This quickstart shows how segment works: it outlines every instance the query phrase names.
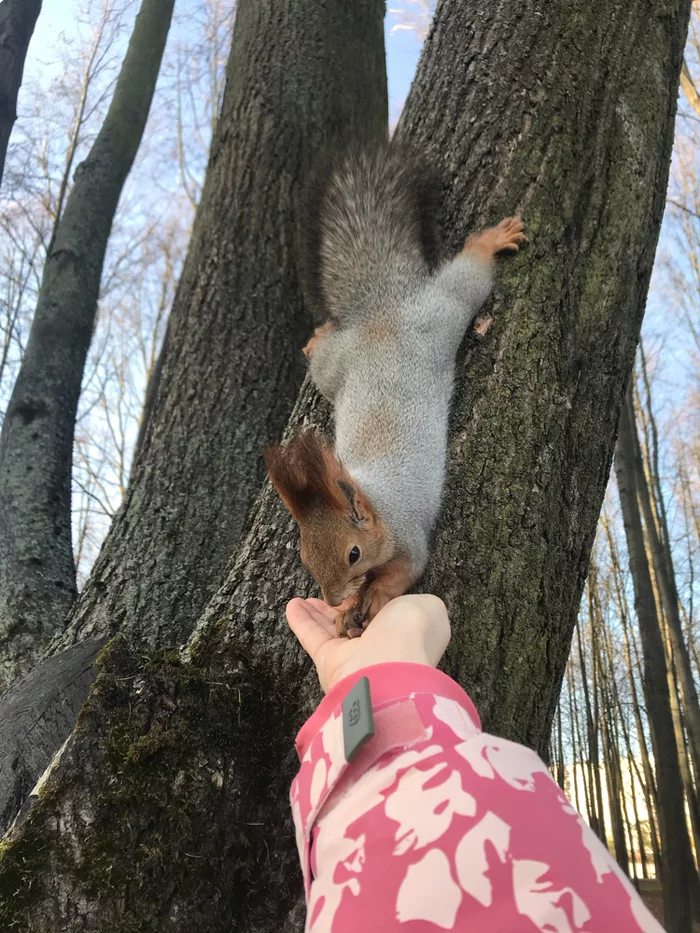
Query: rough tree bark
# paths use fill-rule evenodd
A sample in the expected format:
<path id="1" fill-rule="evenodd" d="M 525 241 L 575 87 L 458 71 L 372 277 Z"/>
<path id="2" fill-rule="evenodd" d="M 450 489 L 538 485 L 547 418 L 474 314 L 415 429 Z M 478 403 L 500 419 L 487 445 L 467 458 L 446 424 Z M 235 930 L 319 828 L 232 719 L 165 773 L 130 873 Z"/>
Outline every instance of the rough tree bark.
<path id="1" fill-rule="evenodd" d="M 260 482 L 260 448 L 279 436 L 303 377 L 301 347 L 308 336 L 310 320 L 303 310 L 297 282 L 297 201 L 317 153 L 346 138 L 385 139 L 388 125 L 388 98 L 384 55 L 383 6 L 380 0 L 365 0 L 344 6 L 332 2 L 254 3 L 241 0 L 238 6 L 224 98 L 194 232 L 157 367 L 158 375 L 149 386 L 150 401 L 142 450 L 127 495 L 67 630 L 56 639 L 55 652 L 92 632 L 135 631 L 155 645 L 184 639 L 219 583 Z M 26 771 L 6 765 L 15 782 L 0 783 L 0 813 L 9 809 L 27 783 Z M 62 736 L 52 730 L 42 744 L 49 750 L 44 761 L 36 758 L 35 779 L 55 752 L 71 728 L 47 709 L 44 722 L 64 725 Z"/>
<path id="2" fill-rule="evenodd" d="M 448 598 L 455 638 L 445 666 L 473 693 L 489 727 L 545 751 L 610 463 L 617 416 L 631 368 L 664 203 L 681 57 L 689 13 L 688 0 L 602 0 L 552 4 L 543 0 L 516 7 L 505 0 L 443 1 L 439 5 L 398 133 L 428 150 L 447 172 L 445 228 L 456 247 L 468 230 L 519 208 L 528 220 L 533 248 L 508 267 L 494 303 L 495 322 L 484 343 L 463 358 L 454 421 L 446 504 L 425 586 Z M 267 486 L 235 562 L 194 633 L 187 658 L 165 651 L 147 661 L 119 640 L 106 654 L 102 673 L 71 738 L 44 781 L 36 801 L 5 841 L 0 856 L 0 917 L 9 929 L 131 930 L 292 931 L 301 926 L 300 884 L 286 799 L 294 764 L 292 733 L 319 698 L 315 678 L 280 618 L 286 599 L 310 588 L 299 562 L 294 524 Z M 328 413 L 307 384 L 291 418 L 326 426 Z M 167 433 L 151 428 L 142 457 L 164 464 L 170 454 Z M 187 353 L 183 347 L 159 390 L 160 406 L 172 405 L 178 361 L 186 373 Z M 105 547 L 103 567 L 123 580 L 118 551 L 111 543 Z M 189 443 L 207 445 L 203 422 Z M 135 535 L 135 553 L 146 556 Z"/>
<path id="3" fill-rule="evenodd" d="M 72 730 L 88 690 L 97 673 L 94 662 L 99 651 L 106 642 L 102 641 L 86 641 L 50 659 L 0 697 L 0 815 L 0 832 L 4 832 L 16 816 L 35 784 L 37 775 L 41 773 L 65 737 Z"/>
<path id="4" fill-rule="evenodd" d="M 23 361 L 5 415 L 0 436 L 0 690 L 32 666 L 49 637 L 62 623 L 76 593 L 71 537 L 71 472 L 74 426 L 83 370 L 93 331 L 104 255 L 119 197 L 137 151 L 149 111 L 175 0 L 143 0 L 105 121 L 85 161 L 76 170 L 74 186 L 54 236 L 44 270 L 41 289 Z"/>
<path id="5" fill-rule="evenodd" d="M 518 737 L 545 751 L 611 460 L 615 428 L 639 330 L 664 201 L 681 59 L 689 12 L 687 0 L 659 5 L 643 0 L 627 3 L 532 3 L 528 8 L 500 1 L 440 5 L 397 133 L 424 146 L 452 181 L 446 202 L 445 229 L 456 249 L 467 230 L 519 208 L 527 222 L 533 248 L 503 273 L 507 304 L 497 299 L 495 320 L 485 346 L 459 380 L 445 505 L 425 586 L 439 593 L 461 621 L 447 661 L 447 671 L 469 687 L 490 729 Z"/>
<path id="6" fill-rule="evenodd" d="M 16 109 L 18 96 L 22 81 L 25 60 L 28 48 L 42 4 L 42 0 L 5 0 L 0 6 L 0 183 L 1 185 L 9 140 L 17 115 Z"/>
<path id="7" fill-rule="evenodd" d="M 687 933 L 691 928 L 691 873 L 694 869 L 685 819 L 683 791 L 669 698 L 664 647 L 656 610 L 649 567 L 646 556 L 641 518 L 637 497 L 633 419 L 634 408 L 630 389 L 621 415 L 615 460 L 615 470 L 628 550 L 630 569 L 634 584 L 636 612 L 642 646 L 644 669 L 643 685 L 653 750 L 657 792 L 657 806 L 662 852 L 662 875 L 665 926 L 670 933 Z"/>
<path id="8" fill-rule="evenodd" d="M 68 628 L 51 650 L 55 651 L 96 632 L 134 632 L 154 645 L 184 641 L 222 579 L 263 479 L 262 447 L 279 439 L 302 382 L 306 366 L 301 349 L 310 333 L 311 317 L 303 308 L 298 283 L 297 211 L 299 196 L 319 151 L 344 139 L 375 140 L 387 136 L 388 107 L 381 4 L 376 0 L 283 3 L 242 1 L 238 4 L 224 97 L 190 245 L 168 325 L 167 342 L 152 388 L 151 406 L 129 488 Z"/>

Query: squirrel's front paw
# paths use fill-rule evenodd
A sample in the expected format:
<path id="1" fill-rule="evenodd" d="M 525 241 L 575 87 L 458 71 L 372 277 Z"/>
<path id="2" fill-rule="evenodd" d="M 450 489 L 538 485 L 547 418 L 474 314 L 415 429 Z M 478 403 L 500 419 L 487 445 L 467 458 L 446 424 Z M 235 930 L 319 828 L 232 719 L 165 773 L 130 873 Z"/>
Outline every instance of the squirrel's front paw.
<path id="1" fill-rule="evenodd" d="M 362 618 L 362 600 L 359 595 L 353 599 L 350 606 L 343 611 L 335 618 L 336 632 L 339 637 L 347 636 L 348 638 L 359 637 L 362 633 L 363 629 Z"/>

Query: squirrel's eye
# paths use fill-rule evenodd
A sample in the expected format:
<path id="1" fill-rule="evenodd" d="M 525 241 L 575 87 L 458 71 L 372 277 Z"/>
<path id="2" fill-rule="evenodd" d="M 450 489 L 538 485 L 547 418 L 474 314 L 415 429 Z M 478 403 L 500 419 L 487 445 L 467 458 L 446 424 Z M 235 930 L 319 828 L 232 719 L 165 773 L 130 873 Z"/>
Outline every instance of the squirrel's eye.
<path id="1" fill-rule="evenodd" d="M 360 549 L 355 545 L 351 550 L 349 554 L 349 562 L 351 565 L 355 563 L 359 560 L 360 556 Z"/>

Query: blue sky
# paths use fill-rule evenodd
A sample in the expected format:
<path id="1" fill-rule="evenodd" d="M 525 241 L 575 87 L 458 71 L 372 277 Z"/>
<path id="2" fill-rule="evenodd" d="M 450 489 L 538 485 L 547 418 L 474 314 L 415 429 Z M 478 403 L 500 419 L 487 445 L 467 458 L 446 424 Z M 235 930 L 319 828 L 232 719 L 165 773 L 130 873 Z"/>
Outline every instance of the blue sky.
<path id="1" fill-rule="evenodd" d="M 26 66 L 28 74 L 37 74 L 48 67 L 52 59 L 52 45 L 59 33 L 64 32 L 69 36 L 76 30 L 75 8 L 76 4 L 75 0 L 44 0 L 41 13 L 38 20 L 32 40 Z M 402 102 L 406 97 L 416 66 L 420 50 L 420 43 L 413 34 L 405 30 L 399 30 L 392 34 L 391 29 L 397 20 L 387 13 L 386 22 L 387 68 L 388 74 L 390 109 Z"/>

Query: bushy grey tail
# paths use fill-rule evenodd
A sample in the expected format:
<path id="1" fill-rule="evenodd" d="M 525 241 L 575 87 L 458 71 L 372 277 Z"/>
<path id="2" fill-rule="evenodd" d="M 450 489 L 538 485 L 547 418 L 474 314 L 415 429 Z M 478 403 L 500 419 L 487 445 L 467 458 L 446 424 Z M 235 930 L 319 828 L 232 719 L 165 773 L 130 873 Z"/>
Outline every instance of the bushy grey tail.
<path id="1" fill-rule="evenodd" d="M 306 295 L 317 322 L 330 319 L 340 326 L 376 312 L 378 302 L 390 302 L 417 279 L 433 270 L 439 259 L 438 219 L 441 187 L 439 179 L 414 152 L 394 141 L 383 145 L 351 149 L 326 157 L 309 186 L 302 230 L 302 272 Z"/>

